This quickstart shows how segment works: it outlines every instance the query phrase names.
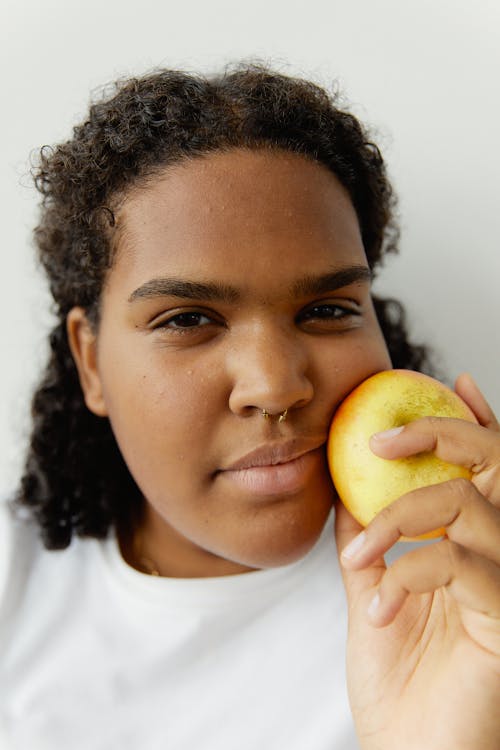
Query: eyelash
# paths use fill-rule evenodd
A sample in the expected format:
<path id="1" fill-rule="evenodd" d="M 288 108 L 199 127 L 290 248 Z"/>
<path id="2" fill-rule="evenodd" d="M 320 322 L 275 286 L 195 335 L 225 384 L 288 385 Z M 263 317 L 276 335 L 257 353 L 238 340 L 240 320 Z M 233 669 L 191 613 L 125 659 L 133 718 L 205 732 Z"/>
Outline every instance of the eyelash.
<path id="1" fill-rule="evenodd" d="M 360 316 L 361 313 L 358 307 L 355 308 L 341 305 L 334 303 L 318 303 L 311 306 L 304 311 L 300 313 L 297 319 L 300 321 L 314 320 L 327 321 L 341 321 L 346 320 L 354 316 Z M 324 315 L 324 311 L 330 311 L 331 314 Z"/>
<path id="2" fill-rule="evenodd" d="M 162 319 L 156 324 L 152 325 L 152 329 L 164 332 L 168 332 L 172 335 L 198 335 L 202 329 L 214 325 L 224 325 L 222 320 L 218 319 L 206 312 L 194 310 L 186 310 Z M 356 303 L 352 303 L 353 307 L 332 303 L 325 302 L 312 305 L 299 313 L 296 319 L 297 323 L 312 324 L 319 321 L 319 326 L 323 325 L 348 323 L 351 318 L 362 315 Z M 182 325 L 183 321 L 188 325 Z"/>
<path id="3" fill-rule="evenodd" d="M 199 321 L 204 318 L 209 323 L 216 322 L 207 315 L 203 313 L 195 311 L 189 311 L 187 312 L 178 313 L 161 321 L 155 328 L 169 328 L 172 330 L 181 331 L 203 327 L 203 326 L 189 324 L 187 325 L 171 325 L 183 320 L 186 322 L 191 321 L 192 323 L 194 318 Z"/>

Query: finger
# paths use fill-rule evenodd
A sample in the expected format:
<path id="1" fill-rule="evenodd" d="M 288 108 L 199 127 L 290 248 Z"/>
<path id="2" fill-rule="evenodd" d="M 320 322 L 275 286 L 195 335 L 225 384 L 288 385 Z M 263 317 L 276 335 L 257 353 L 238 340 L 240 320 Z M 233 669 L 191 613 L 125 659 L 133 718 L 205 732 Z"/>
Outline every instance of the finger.
<path id="1" fill-rule="evenodd" d="M 425 417 L 405 424 L 399 432 L 391 431 L 375 433 L 370 439 L 370 447 L 373 453 L 383 458 L 392 459 L 410 456 L 423 452 L 432 452 L 442 460 L 464 466 L 472 471 L 477 472 L 500 460 L 500 437 L 477 424 L 458 419 L 443 417 Z"/>
<path id="2" fill-rule="evenodd" d="M 362 527 L 347 510 L 340 501 L 337 501 L 335 508 L 335 533 L 337 545 L 340 552 L 362 529 Z"/>
<path id="3" fill-rule="evenodd" d="M 490 500 L 500 502 L 500 435 L 480 425 L 457 419 L 438 417 L 425 417 L 407 424 L 396 434 L 392 431 L 374 434 L 370 439 L 370 448 L 377 456 L 387 459 L 395 459 L 409 456 L 424 452 L 431 452 L 443 461 L 465 467 L 476 477 L 481 477 L 479 488 Z"/>
<path id="4" fill-rule="evenodd" d="M 342 565 L 340 566 L 348 601 L 350 605 L 356 604 L 360 596 L 367 590 L 377 586 L 386 567 L 383 557 L 372 560 L 369 568 L 362 571 L 351 571 Z M 342 553 L 359 535 L 363 527 L 358 523 L 342 504 L 338 501 L 335 508 L 335 535 L 338 554 L 342 562 Z"/>
<path id="5" fill-rule="evenodd" d="M 495 431 L 500 432 L 500 425 L 492 409 L 483 395 L 475 381 L 469 373 L 462 373 L 457 379 L 455 385 L 455 391 L 465 402 L 472 410 L 481 425 Z"/>
<path id="6" fill-rule="evenodd" d="M 500 568 L 493 562 L 450 540 L 446 539 L 433 545 L 415 550 L 400 558 L 388 568 L 382 580 L 377 593 L 368 608 L 368 616 L 374 626 L 383 627 L 393 621 L 409 594 L 422 594 L 434 592 L 444 586 L 458 603 L 489 618 L 500 618 Z"/>
<path id="7" fill-rule="evenodd" d="M 445 528 L 447 537 L 452 541 L 487 559 L 500 566 L 500 511 L 485 499 L 472 483 L 463 479 L 455 479 L 443 483 L 418 489 L 406 494 L 382 510 L 366 528 L 364 534 L 343 551 L 342 562 L 345 567 L 355 570 L 363 569 L 388 551 L 401 537 L 416 537 L 439 528 Z"/>

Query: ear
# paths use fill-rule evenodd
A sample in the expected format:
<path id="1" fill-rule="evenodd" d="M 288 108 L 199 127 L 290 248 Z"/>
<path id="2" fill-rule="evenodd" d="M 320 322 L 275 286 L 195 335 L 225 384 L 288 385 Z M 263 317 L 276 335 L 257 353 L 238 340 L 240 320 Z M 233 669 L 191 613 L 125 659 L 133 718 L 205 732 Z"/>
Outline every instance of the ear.
<path id="1" fill-rule="evenodd" d="M 68 315 L 66 322 L 67 332 L 70 349 L 78 371 L 81 386 L 86 404 L 90 411 L 99 416 L 107 416 L 107 411 L 104 399 L 101 380 L 97 365 L 97 338 L 86 316 L 85 310 L 80 307 L 73 307 Z"/>

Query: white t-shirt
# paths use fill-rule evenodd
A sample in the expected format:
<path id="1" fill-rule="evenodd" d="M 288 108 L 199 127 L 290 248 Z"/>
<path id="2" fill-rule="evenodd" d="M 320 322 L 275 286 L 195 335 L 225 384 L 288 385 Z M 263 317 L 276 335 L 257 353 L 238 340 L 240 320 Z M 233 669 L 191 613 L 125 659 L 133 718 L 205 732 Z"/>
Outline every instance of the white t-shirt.
<path id="1" fill-rule="evenodd" d="M 4 502 L 0 506 L 0 750 L 354 750 L 358 748 L 347 699 L 345 673 L 346 604 L 336 556 L 331 517 L 314 549 L 302 560 L 281 568 L 207 579 L 176 579 L 149 577 L 133 569 L 122 558 L 114 534 L 106 540 L 75 539 L 66 551 L 45 551 L 33 523 L 14 521 Z"/>

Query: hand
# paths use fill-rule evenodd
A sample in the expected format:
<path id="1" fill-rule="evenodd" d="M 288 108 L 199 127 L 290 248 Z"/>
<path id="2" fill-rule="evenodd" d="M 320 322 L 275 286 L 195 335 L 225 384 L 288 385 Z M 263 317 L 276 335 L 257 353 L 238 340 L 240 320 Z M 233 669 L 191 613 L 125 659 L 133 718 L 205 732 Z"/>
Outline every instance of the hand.
<path id="1" fill-rule="evenodd" d="M 337 508 L 336 535 L 341 561 L 349 608 L 348 685 L 352 710 L 363 750 L 421 749 L 432 750 L 499 750 L 500 738 L 500 426 L 471 377 L 462 374 L 454 387 L 478 417 L 478 425 L 459 420 L 428 418 L 410 423 L 395 439 L 372 439 L 371 448 L 378 456 L 392 459 L 432 450 L 439 458 L 471 468 L 472 480 L 454 480 L 408 493 L 379 514 L 359 537 L 361 528 L 340 503 Z M 415 536 L 445 526 L 447 536 L 407 553 L 387 568 L 383 556 L 401 536 Z M 345 546 L 356 539 L 357 551 L 349 553 Z"/>

